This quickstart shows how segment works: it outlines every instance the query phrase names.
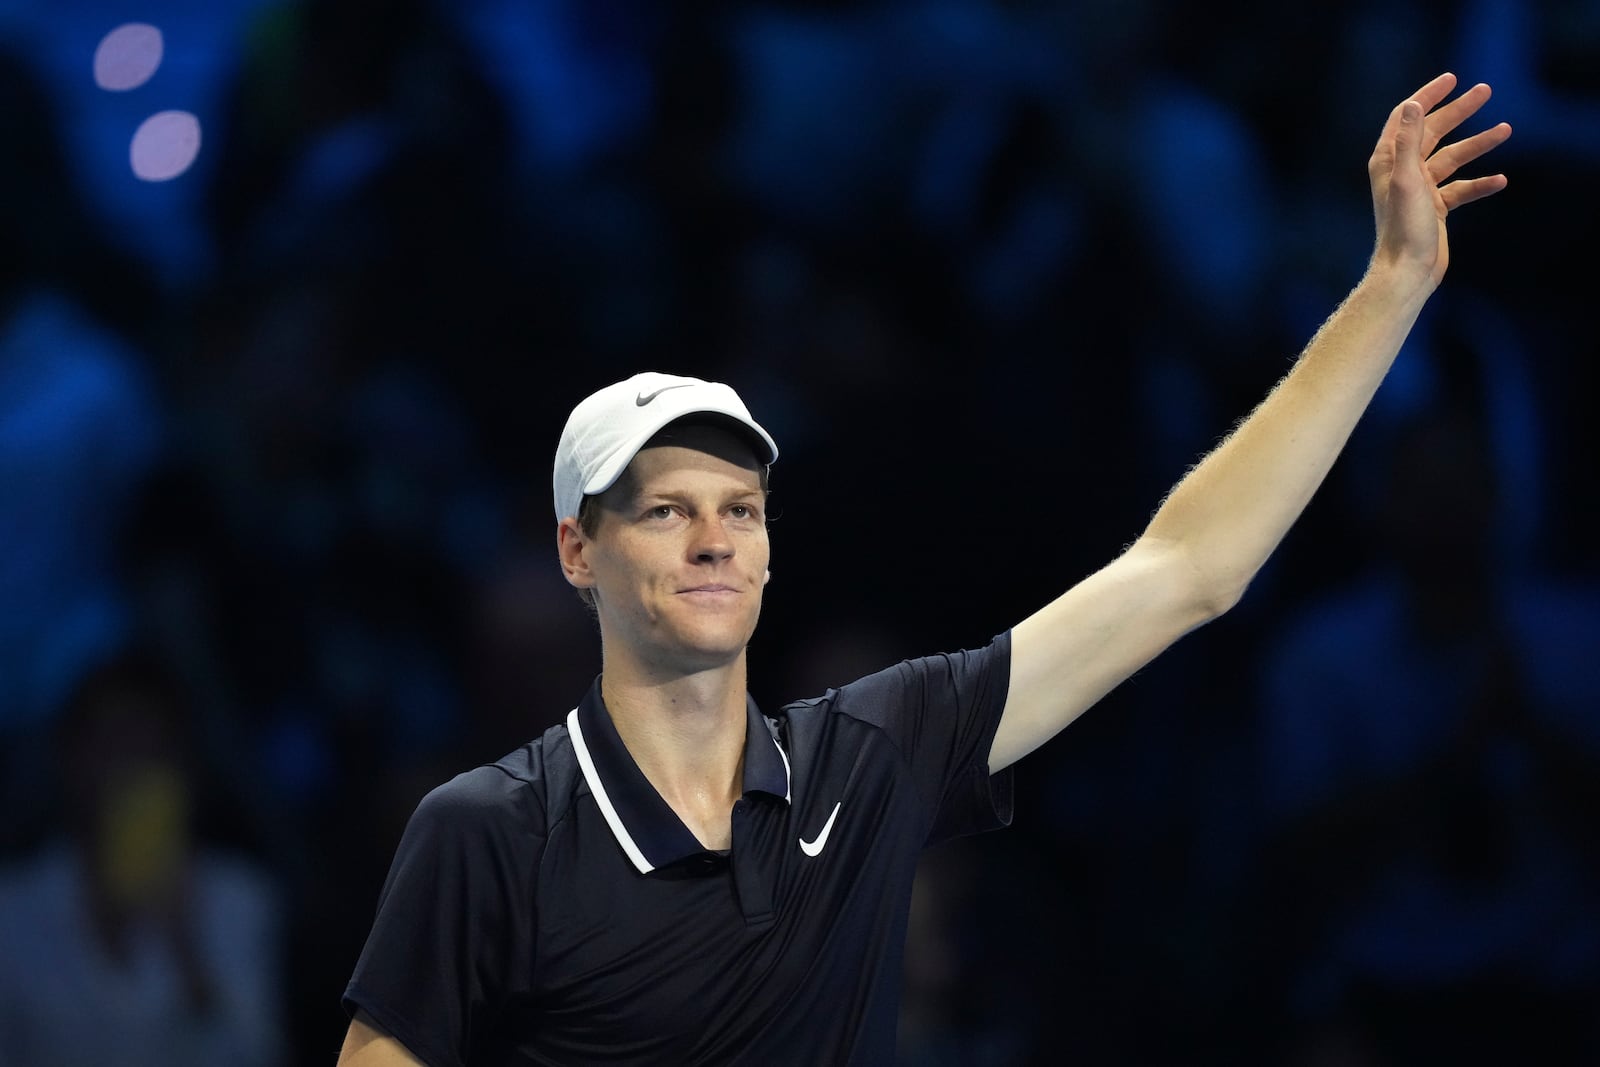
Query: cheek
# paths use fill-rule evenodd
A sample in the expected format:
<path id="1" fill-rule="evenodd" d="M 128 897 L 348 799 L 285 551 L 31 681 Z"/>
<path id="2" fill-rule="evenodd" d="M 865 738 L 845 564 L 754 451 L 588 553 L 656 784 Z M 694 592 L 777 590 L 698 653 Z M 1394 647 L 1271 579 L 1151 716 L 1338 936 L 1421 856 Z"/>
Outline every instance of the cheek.
<path id="1" fill-rule="evenodd" d="M 596 585 L 603 590 L 609 590 L 617 601 L 635 601 L 648 596 L 659 586 L 666 584 L 669 569 L 642 546 L 633 545 L 621 550 L 608 552 L 595 568 Z"/>

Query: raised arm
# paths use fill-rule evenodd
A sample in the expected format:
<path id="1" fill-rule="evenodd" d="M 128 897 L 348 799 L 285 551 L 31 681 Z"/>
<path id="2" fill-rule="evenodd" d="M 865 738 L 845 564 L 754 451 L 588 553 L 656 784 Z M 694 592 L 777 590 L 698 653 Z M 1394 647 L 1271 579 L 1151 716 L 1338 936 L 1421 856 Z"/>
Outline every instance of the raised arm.
<path id="1" fill-rule="evenodd" d="M 1179 637 L 1232 607 L 1320 485 L 1449 264 L 1445 219 L 1450 210 L 1504 189 L 1504 175 L 1452 180 L 1457 169 L 1505 141 L 1512 130 L 1504 123 L 1448 145 L 1440 142 L 1489 99 L 1489 86 L 1479 84 L 1444 104 L 1457 79 L 1444 73 L 1392 110 L 1368 164 L 1377 230 L 1374 253 L 1364 277 L 1317 333 L 1293 367 L 1249 417 L 1171 491 L 1142 535 L 1122 555 L 1014 628 L 1011 688 L 989 758 L 992 771 L 1010 764 L 1048 739 Z"/>

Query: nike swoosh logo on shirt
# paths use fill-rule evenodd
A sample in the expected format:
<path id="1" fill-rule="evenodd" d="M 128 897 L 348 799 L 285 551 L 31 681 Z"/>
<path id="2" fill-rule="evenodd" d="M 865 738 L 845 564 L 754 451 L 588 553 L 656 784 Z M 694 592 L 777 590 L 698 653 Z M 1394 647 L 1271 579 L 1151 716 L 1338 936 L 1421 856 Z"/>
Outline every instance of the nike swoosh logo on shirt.
<path id="1" fill-rule="evenodd" d="M 636 406 L 642 407 L 647 405 L 662 393 L 669 390 L 688 387 L 694 383 L 678 383 L 659 388 L 647 394 L 642 392 L 638 393 L 635 400 Z"/>
<path id="2" fill-rule="evenodd" d="M 800 847 L 805 854 L 812 857 L 818 856 L 823 850 L 841 805 L 842 801 L 836 804 L 821 832 L 814 841 L 808 842 L 803 839 L 799 840 Z"/>

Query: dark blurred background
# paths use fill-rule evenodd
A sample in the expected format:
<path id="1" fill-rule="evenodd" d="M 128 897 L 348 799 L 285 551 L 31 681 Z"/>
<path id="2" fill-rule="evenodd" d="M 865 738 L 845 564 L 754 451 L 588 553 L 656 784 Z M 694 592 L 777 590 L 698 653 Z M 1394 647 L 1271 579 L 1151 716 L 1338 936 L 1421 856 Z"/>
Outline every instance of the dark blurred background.
<path id="1" fill-rule="evenodd" d="M 751 656 L 754 697 L 769 710 L 907 656 L 981 644 L 1120 551 L 1183 471 L 1261 397 L 1361 272 L 1372 240 L 1364 161 L 1390 108 L 1440 69 L 1497 88 L 1477 127 L 1505 118 L 1517 136 L 1474 172 L 1508 171 L 1509 191 L 1451 217 L 1452 269 L 1332 478 L 1238 609 L 1176 647 L 1021 767 L 1015 827 L 931 851 L 916 896 L 901 1039 L 905 1064 L 1283 1064 L 1600 1063 L 1600 736 L 1593 249 L 1600 246 L 1600 5 L 1591 0 L 1506 0 L 1195 4 L 1113 0 L 662 4 L 649 0 L 0 0 L 0 1064 L 331 1064 L 346 1026 L 339 1004 L 404 819 L 427 788 L 557 723 L 598 670 L 598 637 L 554 561 L 549 462 L 566 411 L 593 388 L 645 368 L 733 382 L 776 438 L 773 582 Z"/>

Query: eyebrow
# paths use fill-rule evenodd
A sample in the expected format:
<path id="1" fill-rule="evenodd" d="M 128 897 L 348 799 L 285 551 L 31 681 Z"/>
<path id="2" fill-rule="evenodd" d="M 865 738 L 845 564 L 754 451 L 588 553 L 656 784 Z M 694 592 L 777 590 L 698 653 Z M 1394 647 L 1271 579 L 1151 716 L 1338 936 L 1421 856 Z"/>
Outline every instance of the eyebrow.
<path id="1" fill-rule="evenodd" d="M 677 503 L 692 503 L 693 494 L 683 490 L 669 488 L 655 489 L 639 486 L 630 497 L 636 507 L 654 501 Z M 738 487 L 723 493 L 713 494 L 718 498 L 728 502 L 738 502 L 748 500 L 766 501 L 770 493 L 758 485 L 747 487 Z"/>

